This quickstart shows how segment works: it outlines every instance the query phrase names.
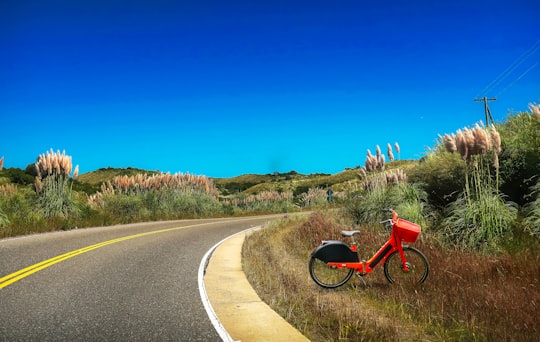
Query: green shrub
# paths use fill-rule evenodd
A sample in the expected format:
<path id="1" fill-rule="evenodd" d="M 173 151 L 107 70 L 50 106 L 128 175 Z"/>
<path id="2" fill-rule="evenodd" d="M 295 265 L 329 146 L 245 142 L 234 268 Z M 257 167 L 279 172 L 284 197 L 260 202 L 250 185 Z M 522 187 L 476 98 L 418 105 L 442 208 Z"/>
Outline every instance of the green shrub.
<path id="1" fill-rule="evenodd" d="M 141 216 L 142 211 L 143 207 L 143 202 L 141 196 L 136 196 L 122 195 L 117 195 L 107 196 L 103 199 L 104 209 L 105 213 L 111 217 L 115 219 L 115 221 L 123 223 L 128 223 L 137 221 Z"/>
<path id="2" fill-rule="evenodd" d="M 540 178 L 535 186 L 531 187 L 531 192 L 530 197 L 535 199 L 527 204 L 524 209 L 525 217 L 523 221 L 524 226 L 526 231 L 535 236 L 540 237 Z"/>
<path id="3" fill-rule="evenodd" d="M 29 190 L 24 188 L 18 188 L 17 191 L 6 194 L 0 196 L 0 208 L 8 218 L 15 219 L 26 219 L 32 216 L 32 213 L 35 213 L 34 206 L 35 208 L 35 194 Z"/>
<path id="4" fill-rule="evenodd" d="M 32 184 L 34 181 L 34 177 L 23 170 L 18 168 L 7 168 L 5 169 L 0 169 L 0 177 L 9 179 L 8 180 L 8 182 L 16 184 L 25 185 Z"/>
<path id="5" fill-rule="evenodd" d="M 198 191 L 176 191 L 172 193 L 171 204 L 171 209 L 173 214 L 178 215 L 180 214 L 183 217 L 195 217 L 212 216 L 220 211 L 220 206 L 215 197 L 206 193 Z"/>
<path id="6" fill-rule="evenodd" d="M 401 183 L 396 186 L 397 196 L 399 203 L 393 208 L 398 212 L 399 216 L 408 220 L 416 223 L 424 227 L 430 225 L 431 217 L 431 211 L 427 201 L 427 193 L 417 184 Z"/>
<path id="7" fill-rule="evenodd" d="M 499 157 L 500 163 L 501 191 L 509 196 L 510 200 L 522 205 L 527 202 L 527 195 L 531 186 L 530 180 L 538 176 L 540 168 L 540 121 L 534 116 L 528 113 L 520 113 L 518 114 L 509 116 L 504 124 L 498 126 L 502 142 L 502 152 Z"/>
<path id="8" fill-rule="evenodd" d="M 437 148 L 419 161 L 416 167 L 408 171 L 408 176 L 409 182 L 420 184 L 427 194 L 429 203 L 433 206 L 438 208 L 442 208 L 456 199 L 464 186 L 465 164 L 458 154 L 445 152 L 442 148 Z"/>
<path id="9" fill-rule="evenodd" d="M 352 217 L 355 222 L 363 224 L 374 225 L 383 220 L 388 218 L 388 213 L 383 212 L 382 209 L 391 208 L 395 209 L 401 217 L 419 224 L 425 226 L 428 222 L 427 218 L 429 214 L 426 202 L 427 194 L 417 184 L 403 183 L 387 185 L 385 184 L 375 183 L 370 188 L 363 192 L 354 195 L 345 201 L 344 209 Z"/>
<path id="10" fill-rule="evenodd" d="M 7 216 L 2 210 L 0 207 L 0 228 L 2 228 L 7 227 L 7 226 L 9 223 L 10 222 Z"/>

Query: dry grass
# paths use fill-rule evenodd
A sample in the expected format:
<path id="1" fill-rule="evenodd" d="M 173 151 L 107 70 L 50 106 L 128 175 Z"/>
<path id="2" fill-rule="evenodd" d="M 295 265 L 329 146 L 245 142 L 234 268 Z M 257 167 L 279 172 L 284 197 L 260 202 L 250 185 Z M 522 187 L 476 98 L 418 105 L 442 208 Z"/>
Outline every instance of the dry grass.
<path id="1" fill-rule="evenodd" d="M 367 191 L 371 189 L 383 186 L 394 184 L 407 183 L 407 176 L 403 169 L 398 168 L 379 172 L 366 172 L 364 168 L 363 168 L 356 174 L 361 183 L 362 188 Z"/>
<path id="2" fill-rule="evenodd" d="M 39 178 L 43 179 L 50 175 L 55 174 L 59 175 L 70 176 L 72 171 L 72 157 L 67 155 L 64 150 L 61 154 L 59 150 L 55 153 L 52 148 L 44 154 L 40 154 L 35 165 Z M 74 171 L 73 178 L 77 178 L 78 174 L 78 166 L 76 166 Z"/>
<path id="3" fill-rule="evenodd" d="M 166 173 L 162 173 L 151 175 L 139 173 L 133 176 L 115 176 L 112 181 L 102 184 L 101 190 L 105 192 L 110 191 L 121 194 L 129 194 L 133 192 L 141 192 L 164 189 L 192 189 L 217 196 L 217 191 L 211 179 L 205 176 L 179 173 L 174 174 Z"/>
<path id="4" fill-rule="evenodd" d="M 479 340 L 534 341 L 540 334 L 540 319 L 537 313 L 540 305 L 540 247 L 536 242 L 514 255 L 488 256 L 452 250 L 444 250 L 428 237 L 424 236 L 414 245 L 424 252 L 430 261 L 431 274 L 422 288 L 406 289 L 387 284 L 382 272 L 382 268 L 365 277 L 368 286 L 364 287 L 359 280 L 354 278 L 341 288 L 334 290 L 325 290 L 316 286 L 309 276 L 307 264 L 311 250 L 323 239 L 338 239 L 340 230 L 350 228 L 340 222 L 340 217 L 329 219 L 327 215 L 316 214 L 306 220 L 291 218 L 277 226 L 260 231 L 246 240 L 243 252 L 244 269 L 253 286 L 265 301 L 309 338 L 314 341 L 378 341 L 382 340 L 397 341 L 422 340 L 426 341 Z M 360 249 L 362 258 L 368 258 L 384 241 L 387 235 L 362 228 Z"/>
<path id="5" fill-rule="evenodd" d="M 488 128 L 483 127 L 477 124 L 472 128 L 465 128 L 459 130 L 455 133 L 450 134 L 446 134 L 440 138 L 447 151 L 453 153 L 458 151 L 464 160 L 471 161 L 471 156 L 484 155 L 489 151 L 493 151 L 494 156 L 497 156 L 501 151 L 501 139 L 499 134 L 494 125 L 492 125 Z"/>
<path id="6" fill-rule="evenodd" d="M 173 174 L 167 173 L 159 173 L 150 175 L 145 173 L 138 173 L 131 176 L 125 175 L 119 176 L 115 176 L 112 180 L 102 183 L 100 190 L 93 195 L 88 196 L 88 203 L 92 205 L 101 205 L 104 197 L 118 195 L 136 195 L 152 191 L 158 191 L 168 189 L 176 189 L 184 191 L 193 191 L 208 194 L 217 198 L 219 192 L 211 179 L 202 175 L 193 175 L 188 173 L 184 174 L 180 173 Z"/>
<path id="7" fill-rule="evenodd" d="M 7 184 L 0 185 L 0 196 L 9 196 L 16 193 L 18 189 L 16 185 L 9 183 Z"/>

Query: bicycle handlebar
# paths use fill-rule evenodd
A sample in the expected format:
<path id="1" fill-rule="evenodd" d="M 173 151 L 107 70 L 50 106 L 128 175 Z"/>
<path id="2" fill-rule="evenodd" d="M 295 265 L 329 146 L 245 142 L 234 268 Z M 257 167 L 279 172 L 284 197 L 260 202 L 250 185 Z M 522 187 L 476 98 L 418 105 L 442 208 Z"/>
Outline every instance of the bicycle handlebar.
<path id="1" fill-rule="evenodd" d="M 393 221 L 397 220 L 398 216 L 398 214 L 394 209 L 388 208 L 384 208 L 386 209 L 382 209 L 382 211 L 392 213 L 392 219 L 388 219 L 393 222 Z M 389 220 L 384 220 L 386 221 L 382 221 L 381 224 L 384 223 L 385 223 Z"/>

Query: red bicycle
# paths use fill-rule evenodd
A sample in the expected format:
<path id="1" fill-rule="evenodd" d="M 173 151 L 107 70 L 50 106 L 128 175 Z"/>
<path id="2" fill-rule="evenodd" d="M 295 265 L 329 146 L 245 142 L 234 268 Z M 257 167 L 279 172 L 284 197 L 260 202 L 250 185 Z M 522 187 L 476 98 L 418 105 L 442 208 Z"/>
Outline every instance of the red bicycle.
<path id="1" fill-rule="evenodd" d="M 424 283 L 429 273 L 429 262 L 423 253 L 417 249 L 409 246 L 403 246 L 401 242 L 415 242 L 422 230 L 419 225 L 400 218 L 394 209 L 384 209 L 392 214 L 392 218 L 379 223 L 391 226 L 391 235 L 387 242 L 367 261 L 359 261 L 357 243 L 353 237 L 361 232 L 359 230 L 341 231 L 342 236 L 351 238 L 350 246 L 339 240 L 324 240 L 312 253 L 309 265 L 310 274 L 315 283 L 325 288 L 334 288 L 344 285 L 354 273 L 365 283 L 363 276 L 372 272 L 380 262 L 384 262 L 384 274 L 389 283 L 410 284 Z"/>

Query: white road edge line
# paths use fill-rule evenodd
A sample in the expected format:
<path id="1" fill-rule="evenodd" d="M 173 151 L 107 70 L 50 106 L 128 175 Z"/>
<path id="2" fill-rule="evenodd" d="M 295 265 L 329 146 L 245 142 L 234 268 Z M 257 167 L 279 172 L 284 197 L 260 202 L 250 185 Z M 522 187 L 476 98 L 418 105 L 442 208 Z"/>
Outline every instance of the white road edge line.
<path id="1" fill-rule="evenodd" d="M 210 248 L 203 257 L 200 264 L 198 272 L 198 285 L 201 299 L 205 308 L 209 318 L 222 340 L 226 342 L 236 342 L 232 338 L 228 333 L 219 320 L 215 312 L 212 307 L 208 297 L 206 291 L 204 283 L 204 278 L 206 267 L 209 261 L 212 254 L 217 247 L 227 240 L 237 235 L 245 233 L 251 230 L 257 229 L 263 226 L 256 226 L 239 232 L 229 236 L 220 241 Z"/>

